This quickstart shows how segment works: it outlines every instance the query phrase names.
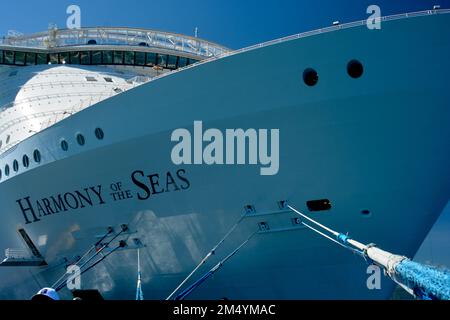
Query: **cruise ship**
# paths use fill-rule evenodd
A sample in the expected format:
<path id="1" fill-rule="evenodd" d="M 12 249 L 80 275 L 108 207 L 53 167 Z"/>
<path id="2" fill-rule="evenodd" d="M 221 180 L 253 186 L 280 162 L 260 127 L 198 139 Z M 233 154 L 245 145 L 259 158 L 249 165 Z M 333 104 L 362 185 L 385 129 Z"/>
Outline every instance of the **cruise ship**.
<path id="1" fill-rule="evenodd" d="M 62 299 L 72 299 L 72 288 L 98 293 L 105 299 L 133 300 L 141 290 L 140 298 L 161 300 L 174 297 L 199 280 L 219 262 L 220 270 L 192 290 L 187 299 L 389 299 L 395 285 L 383 275 L 380 288 L 368 288 L 368 262 L 311 232 L 299 223 L 299 216 L 286 207 L 286 202 L 324 224 L 349 232 L 355 238 L 412 258 L 450 198 L 450 94 L 448 78 L 450 71 L 450 10 L 434 10 L 383 17 L 380 30 L 370 30 L 364 21 L 334 25 L 235 51 L 196 37 L 144 29 L 103 27 L 74 29 L 51 28 L 43 33 L 5 36 L 0 43 L 0 255 L 0 299 L 29 299 L 42 288 L 55 288 Z M 200 120 L 204 129 L 279 130 L 279 158 L 277 171 L 263 176 L 258 165 L 176 164 L 171 157 L 174 147 L 173 132 L 181 128 L 193 133 Z M 71 279 L 68 270 L 77 265 L 82 276 Z"/>

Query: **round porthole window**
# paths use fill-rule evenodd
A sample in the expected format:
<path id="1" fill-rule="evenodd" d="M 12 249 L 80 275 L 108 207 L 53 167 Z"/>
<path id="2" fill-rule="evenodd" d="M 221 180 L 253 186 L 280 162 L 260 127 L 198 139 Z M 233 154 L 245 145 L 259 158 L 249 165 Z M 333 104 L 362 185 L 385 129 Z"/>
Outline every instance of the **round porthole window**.
<path id="1" fill-rule="evenodd" d="M 364 69 L 363 65 L 357 60 L 352 60 L 348 63 L 347 67 L 347 71 L 349 76 L 355 79 L 358 78 L 359 78 L 363 75 Z"/>
<path id="2" fill-rule="evenodd" d="M 37 150 L 34 150 L 33 155 L 34 160 L 36 163 L 40 163 L 41 161 L 41 155 L 39 151 L 40 150 L 35 149 Z"/>
<path id="3" fill-rule="evenodd" d="M 9 165 L 6 165 L 4 171 L 6 176 L 9 176 L 10 172 L 10 170 Z"/>
<path id="4" fill-rule="evenodd" d="M 61 147 L 63 151 L 68 151 L 69 146 L 67 141 L 66 140 L 62 140 L 61 143 Z"/>
<path id="5" fill-rule="evenodd" d="M 97 139 L 102 140 L 104 137 L 104 133 L 102 129 L 100 128 L 96 128 L 95 131 L 95 137 L 96 135 Z"/>
<path id="6" fill-rule="evenodd" d="M 76 139 L 79 145 L 81 146 L 85 145 L 85 139 L 83 135 L 82 134 L 78 134 L 76 137 Z"/>
<path id="7" fill-rule="evenodd" d="M 318 74 L 315 70 L 311 68 L 307 68 L 304 72 L 303 75 L 303 79 L 306 85 L 309 86 L 315 86 L 318 82 L 319 79 Z"/>
<path id="8" fill-rule="evenodd" d="M 14 160 L 13 165 L 13 169 L 16 173 L 19 169 L 19 164 L 17 160 Z"/>
<path id="9" fill-rule="evenodd" d="M 27 155 L 24 155 L 22 161 L 23 159 L 23 166 L 26 168 L 30 167 L 29 166 L 29 159 Z"/>

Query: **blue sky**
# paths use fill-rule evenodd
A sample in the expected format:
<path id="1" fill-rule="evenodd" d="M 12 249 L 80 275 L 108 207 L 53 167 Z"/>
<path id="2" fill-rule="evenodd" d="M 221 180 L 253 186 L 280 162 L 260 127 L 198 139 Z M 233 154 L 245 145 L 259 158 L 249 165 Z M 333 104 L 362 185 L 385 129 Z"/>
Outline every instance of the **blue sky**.
<path id="1" fill-rule="evenodd" d="M 55 23 L 62 28 L 66 26 L 66 8 L 71 4 L 80 5 L 82 12 L 82 26 L 130 26 L 157 29 L 192 35 L 195 27 L 199 27 L 199 36 L 235 49 L 292 34 L 328 26 L 334 21 L 348 22 L 367 18 L 366 9 L 370 4 L 380 5 L 383 15 L 428 9 L 437 3 L 444 7 L 450 8 L 450 0 L 224 0 L 220 1 L 208 0 L 171 0 L 167 1 L 137 0 L 42 0 L 36 1 L 22 0 L 20 1 L 8 1 L 8 5 L 3 4 L 0 14 L 0 34 L 5 34 L 9 30 L 16 30 L 24 33 L 28 33 L 46 30 L 50 22 Z"/>
<path id="2" fill-rule="evenodd" d="M 222 44 L 228 47 L 235 49 L 301 32 L 328 26 L 334 21 L 348 22 L 367 18 L 366 9 L 371 3 L 380 6 L 382 15 L 386 15 L 430 9 L 435 4 L 440 4 L 442 8 L 450 8 L 450 0 L 242 0 L 224 0 L 220 1 L 204 0 L 172 0 L 166 1 L 136 0 L 81 0 L 77 1 L 53 0 L 22 0 L 3 3 L 0 13 L 0 35 L 6 35 L 9 29 L 25 33 L 43 31 L 47 29 L 49 23 L 54 23 L 61 28 L 65 28 L 67 18 L 66 9 L 71 3 L 81 7 L 81 26 L 125 26 L 155 29 L 193 35 L 195 26 L 199 28 L 199 37 Z M 417 257 L 419 261 L 450 266 L 450 207 L 443 213 L 427 239 Z"/>

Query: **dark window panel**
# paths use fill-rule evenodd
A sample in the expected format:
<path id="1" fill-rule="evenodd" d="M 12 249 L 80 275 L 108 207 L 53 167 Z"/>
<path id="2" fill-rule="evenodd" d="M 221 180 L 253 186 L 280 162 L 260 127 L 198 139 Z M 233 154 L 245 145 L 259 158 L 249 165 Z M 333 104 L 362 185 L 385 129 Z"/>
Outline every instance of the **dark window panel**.
<path id="1" fill-rule="evenodd" d="M 124 56 L 123 51 L 114 51 L 114 59 L 113 63 L 116 64 L 123 64 L 123 58 Z"/>
<path id="2" fill-rule="evenodd" d="M 60 63 L 63 64 L 69 64 L 70 62 L 70 56 L 69 52 L 62 52 L 64 53 L 60 53 Z"/>
<path id="3" fill-rule="evenodd" d="M 84 51 L 86 52 L 81 52 L 80 54 L 81 64 L 84 65 L 89 65 L 91 64 L 90 53 L 89 51 Z"/>
<path id="4" fill-rule="evenodd" d="M 128 52 L 130 51 L 126 52 L 125 51 L 125 56 L 124 63 L 127 65 L 134 65 L 134 52 Z"/>
<path id="5" fill-rule="evenodd" d="M 26 53 L 24 52 L 16 52 L 15 55 L 15 64 L 18 65 L 22 66 L 25 65 L 26 60 L 25 62 Z"/>
<path id="6" fill-rule="evenodd" d="M 38 53 L 37 56 L 37 64 L 47 64 L 48 62 L 47 58 L 47 54 L 43 53 Z"/>
<path id="7" fill-rule="evenodd" d="M 177 64 L 177 56 L 175 56 L 169 55 L 168 58 L 167 67 L 173 69 L 175 69 Z"/>
<path id="8" fill-rule="evenodd" d="M 187 58 L 183 57 L 179 57 L 178 66 L 178 68 L 181 68 L 186 66 L 187 64 Z"/>
<path id="9" fill-rule="evenodd" d="M 167 55 L 162 55 L 158 54 L 158 59 L 157 57 L 158 62 L 157 65 L 165 68 L 167 65 Z"/>
<path id="10" fill-rule="evenodd" d="M 73 64 L 78 64 L 79 66 L 80 62 L 80 53 L 78 52 L 71 52 L 70 55 L 70 63 Z"/>
<path id="11" fill-rule="evenodd" d="M 100 51 L 96 51 L 92 52 L 92 63 L 93 65 L 97 65 L 102 63 L 102 52 Z"/>
<path id="12" fill-rule="evenodd" d="M 143 52 L 136 52 L 135 55 L 135 64 L 141 66 L 145 65 L 146 54 Z"/>
<path id="13" fill-rule="evenodd" d="M 113 62 L 113 52 L 111 51 L 104 51 L 103 54 L 103 64 L 112 64 Z"/>
<path id="14" fill-rule="evenodd" d="M 14 64 L 14 52 L 12 51 L 4 51 L 4 63 L 6 64 L 10 64 L 10 65 Z"/>
<path id="15" fill-rule="evenodd" d="M 36 53 L 32 53 L 28 52 L 27 54 L 26 52 L 26 64 L 29 65 L 35 65 L 36 63 Z"/>
<path id="16" fill-rule="evenodd" d="M 49 57 L 49 62 L 52 64 L 59 64 L 59 58 L 57 53 L 53 53 L 55 54 L 50 54 Z"/>
<path id="17" fill-rule="evenodd" d="M 3 64 L 3 50 L 0 50 L 0 63 Z"/>
<path id="18" fill-rule="evenodd" d="M 156 63 L 156 54 L 154 53 L 147 53 L 146 56 L 146 65 L 149 66 L 154 66 Z"/>

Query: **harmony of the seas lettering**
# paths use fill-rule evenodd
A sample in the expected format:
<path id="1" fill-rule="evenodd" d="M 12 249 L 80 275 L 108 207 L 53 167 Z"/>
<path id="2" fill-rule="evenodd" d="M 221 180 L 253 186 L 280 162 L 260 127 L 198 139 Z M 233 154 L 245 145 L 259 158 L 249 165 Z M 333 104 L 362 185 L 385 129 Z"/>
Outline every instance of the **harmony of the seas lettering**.
<path id="1" fill-rule="evenodd" d="M 123 190 L 124 183 L 120 182 L 110 184 L 110 191 L 105 191 L 101 184 L 95 186 L 91 186 L 81 189 L 68 192 L 64 192 L 36 200 L 29 196 L 24 197 L 16 201 L 25 221 L 25 224 L 35 223 L 40 221 L 45 217 L 64 212 L 97 206 L 104 205 L 109 201 L 113 202 L 130 200 L 136 198 L 141 201 L 149 199 L 153 195 L 177 191 L 181 191 L 189 189 L 191 184 L 186 175 L 186 170 L 180 169 L 175 172 L 168 171 L 163 174 L 157 173 L 147 174 L 140 170 L 134 171 L 130 176 L 131 183 L 136 187 L 136 191 L 128 190 Z"/>

